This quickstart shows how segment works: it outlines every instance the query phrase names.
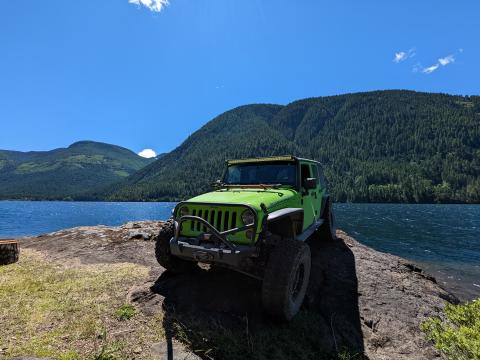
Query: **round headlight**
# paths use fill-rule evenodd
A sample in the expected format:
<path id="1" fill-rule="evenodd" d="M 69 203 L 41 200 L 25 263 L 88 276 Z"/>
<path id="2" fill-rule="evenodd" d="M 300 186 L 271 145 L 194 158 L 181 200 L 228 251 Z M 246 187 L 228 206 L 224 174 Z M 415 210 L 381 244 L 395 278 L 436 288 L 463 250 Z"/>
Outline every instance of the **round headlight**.
<path id="1" fill-rule="evenodd" d="M 183 216 L 188 215 L 189 211 L 188 207 L 186 206 L 184 206 L 180 208 L 179 212 L 180 216 Z"/>
<path id="2" fill-rule="evenodd" d="M 255 219 L 255 215 L 254 214 L 251 210 L 247 209 L 241 215 L 242 220 L 244 224 L 244 225 L 248 225 L 254 223 Z"/>

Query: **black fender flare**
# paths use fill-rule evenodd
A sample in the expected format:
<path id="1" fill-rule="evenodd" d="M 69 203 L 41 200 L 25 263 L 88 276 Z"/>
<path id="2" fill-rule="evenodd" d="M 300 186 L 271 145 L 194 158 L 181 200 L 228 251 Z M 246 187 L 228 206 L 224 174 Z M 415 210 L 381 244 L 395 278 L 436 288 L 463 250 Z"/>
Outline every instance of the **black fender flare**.
<path id="1" fill-rule="evenodd" d="M 328 210 L 329 202 L 331 205 L 331 199 L 330 195 L 326 194 L 326 195 L 322 197 L 322 210 L 320 218 L 323 219 L 325 219 L 326 214 L 324 213 Z"/>
<path id="2" fill-rule="evenodd" d="M 303 226 L 304 210 L 301 208 L 285 208 L 273 212 L 268 214 L 267 223 L 268 230 L 274 234 L 281 235 L 279 236 L 286 237 L 295 238 L 296 235 L 302 231 Z"/>

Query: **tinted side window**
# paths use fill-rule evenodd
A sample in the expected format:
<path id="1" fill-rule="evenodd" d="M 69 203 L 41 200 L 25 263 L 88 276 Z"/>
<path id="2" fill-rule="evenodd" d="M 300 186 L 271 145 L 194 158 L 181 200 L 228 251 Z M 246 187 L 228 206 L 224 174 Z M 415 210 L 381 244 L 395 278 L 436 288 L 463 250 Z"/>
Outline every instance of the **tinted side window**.
<path id="1" fill-rule="evenodd" d="M 323 172 L 320 166 L 316 165 L 312 165 L 314 169 L 314 173 L 316 173 L 316 176 L 320 184 L 321 188 L 325 188 L 326 186 L 326 182 L 324 177 Z"/>

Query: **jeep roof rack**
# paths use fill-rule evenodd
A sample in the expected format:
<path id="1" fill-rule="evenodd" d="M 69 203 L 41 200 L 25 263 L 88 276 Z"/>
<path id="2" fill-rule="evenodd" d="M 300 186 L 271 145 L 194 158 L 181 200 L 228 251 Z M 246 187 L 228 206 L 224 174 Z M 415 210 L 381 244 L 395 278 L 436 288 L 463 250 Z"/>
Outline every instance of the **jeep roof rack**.
<path id="1" fill-rule="evenodd" d="M 228 160 L 225 162 L 229 165 L 248 163 L 265 162 L 286 161 L 294 161 L 298 160 L 298 158 L 294 156 L 288 155 L 284 155 L 282 156 L 278 156 L 260 157 L 256 158 L 236 159 Z"/>
<path id="2" fill-rule="evenodd" d="M 226 160 L 227 165 L 244 164 L 248 163 L 265 162 L 271 162 L 282 161 L 280 162 L 289 161 L 293 161 L 291 162 L 302 160 L 300 161 L 305 161 L 312 162 L 320 164 L 318 161 L 304 158 L 300 158 L 292 155 L 283 155 L 281 156 L 274 156 L 262 157 L 252 158 L 236 159 Z"/>

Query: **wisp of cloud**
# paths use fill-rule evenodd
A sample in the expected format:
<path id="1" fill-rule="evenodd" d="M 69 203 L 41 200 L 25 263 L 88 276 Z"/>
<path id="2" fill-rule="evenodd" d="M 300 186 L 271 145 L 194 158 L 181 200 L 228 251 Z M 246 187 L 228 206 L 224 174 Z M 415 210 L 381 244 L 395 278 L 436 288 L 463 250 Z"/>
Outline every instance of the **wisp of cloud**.
<path id="1" fill-rule="evenodd" d="M 394 62 L 398 63 L 406 59 L 406 55 L 407 55 L 406 53 L 402 51 L 402 52 L 395 53 L 395 56 L 393 60 Z"/>
<path id="2" fill-rule="evenodd" d="M 453 55 L 449 55 L 443 58 L 438 59 L 439 63 L 443 66 L 445 66 L 451 63 L 455 62 L 455 59 Z"/>
<path id="3" fill-rule="evenodd" d="M 140 6 L 142 5 L 146 7 L 150 10 L 154 12 L 159 12 L 163 10 L 163 8 L 169 5 L 169 1 L 167 0 L 129 0 L 129 3 L 134 4 Z"/>
<path id="4" fill-rule="evenodd" d="M 440 64 L 435 64 L 431 66 L 423 69 L 422 72 L 428 74 L 432 73 L 433 72 L 438 69 L 439 65 Z"/>
<path id="5" fill-rule="evenodd" d="M 429 67 L 423 69 L 422 72 L 426 74 L 429 74 L 433 72 L 439 68 L 441 64 L 441 66 L 445 66 L 454 62 L 455 62 L 455 57 L 452 55 L 448 55 L 448 56 L 441 58 L 439 58 L 437 63 Z"/>
<path id="6" fill-rule="evenodd" d="M 396 52 L 394 56 L 393 62 L 398 63 L 399 63 L 415 56 L 415 48 L 412 48 L 407 51 L 408 52 L 402 51 Z"/>

